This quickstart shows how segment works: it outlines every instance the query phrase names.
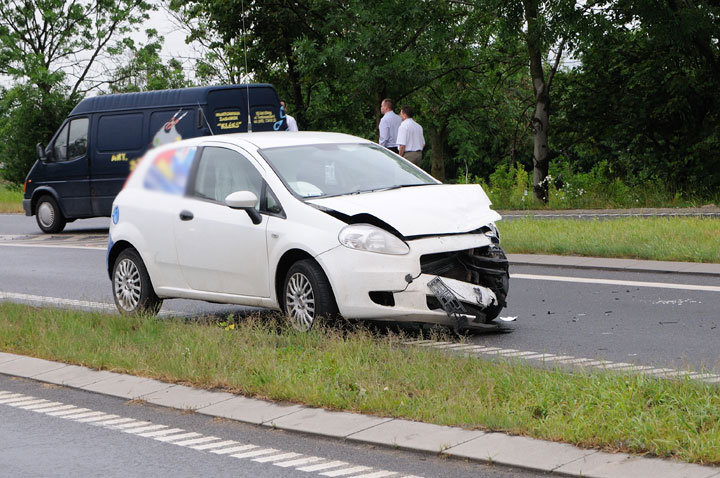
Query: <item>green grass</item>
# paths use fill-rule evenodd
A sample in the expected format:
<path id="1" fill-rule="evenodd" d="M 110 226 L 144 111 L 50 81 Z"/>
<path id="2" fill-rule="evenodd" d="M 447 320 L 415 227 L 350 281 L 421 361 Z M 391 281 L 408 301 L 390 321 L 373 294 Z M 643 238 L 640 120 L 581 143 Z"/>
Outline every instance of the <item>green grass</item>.
<path id="1" fill-rule="evenodd" d="M 22 213 L 23 209 L 22 205 L 23 193 L 21 187 L 13 185 L 0 181 L 0 213 Z"/>
<path id="2" fill-rule="evenodd" d="M 550 219 L 514 219 L 497 223 L 502 235 L 502 244 L 507 252 L 626 258 L 668 261 L 678 261 L 720 263 L 720 220 L 716 218 L 677 218 L 656 217 L 652 218 L 627 218 L 606 220 Z"/>
<path id="3" fill-rule="evenodd" d="M 570 374 L 555 370 L 540 370 L 514 362 L 489 363 L 478 359 L 451 355 L 435 349 L 402 346 L 400 337 L 389 335 L 375 336 L 366 330 L 327 328 L 303 334 L 278 326 L 268 319 L 247 318 L 234 325 L 233 331 L 214 322 L 132 318 L 55 309 L 43 309 L 8 303 L 0 304 L 0 350 L 208 388 L 217 388 L 258 397 L 304 403 L 308 405 L 403 418 L 472 429 L 495 430 L 595 448 L 650 454 L 701 463 L 720 463 L 720 394 L 715 386 L 687 381 L 664 381 L 641 376 L 585 372 Z"/>

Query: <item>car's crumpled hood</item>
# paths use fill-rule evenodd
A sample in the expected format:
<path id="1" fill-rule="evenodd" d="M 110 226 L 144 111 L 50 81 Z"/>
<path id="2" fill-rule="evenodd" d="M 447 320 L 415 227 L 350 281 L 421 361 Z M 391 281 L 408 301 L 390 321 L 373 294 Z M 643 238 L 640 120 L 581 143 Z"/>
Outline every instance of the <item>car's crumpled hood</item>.
<path id="1" fill-rule="evenodd" d="M 307 199 L 308 203 L 331 209 L 349 216 L 361 214 L 369 214 L 378 218 L 393 227 L 405 237 L 422 235 L 449 234 L 470 232 L 490 223 L 502 219 L 498 213 L 490 209 L 490 201 L 480 185 L 438 185 L 407 187 L 399 189 L 315 199 Z"/>

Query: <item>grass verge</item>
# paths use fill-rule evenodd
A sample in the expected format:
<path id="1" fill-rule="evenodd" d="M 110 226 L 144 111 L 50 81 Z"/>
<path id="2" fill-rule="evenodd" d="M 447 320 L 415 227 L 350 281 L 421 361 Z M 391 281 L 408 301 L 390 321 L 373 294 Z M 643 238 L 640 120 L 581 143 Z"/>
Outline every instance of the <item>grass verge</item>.
<path id="1" fill-rule="evenodd" d="M 0 213 L 22 213 L 23 209 L 22 205 L 23 193 L 21 188 L 0 181 Z"/>
<path id="2" fill-rule="evenodd" d="M 652 260 L 720 263 L 720 220 L 713 218 L 654 217 L 650 218 L 624 218 L 608 220 L 550 219 L 515 219 L 497 223 L 502 235 L 503 246 L 508 253 L 530 253 L 644 259 Z"/>
<path id="3" fill-rule="evenodd" d="M 404 418 L 438 424 L 501 431 L 596 448 L 651 454 L 699 463 L 720 463 L 720 394 L 716 387 L 687 381 L 664 381 L 641 376 L 588 372 L 570 374 L 555 370 L 540 370 L 514 362 L 490 363 L 473 358 L 449 355 L 435 349 L 402 346 L 400 337 L 392 335 L 375 336 L 366 330 L 327 328 L 304 334 L 280 327 L 268 320 L 252 317 L 227 326 L 215 322 L 129 318 L 101 314 L 0 303 L 0 350 L 209 388 L 220 388 L 251 396 L 304 403 L 313 406 Z"/>

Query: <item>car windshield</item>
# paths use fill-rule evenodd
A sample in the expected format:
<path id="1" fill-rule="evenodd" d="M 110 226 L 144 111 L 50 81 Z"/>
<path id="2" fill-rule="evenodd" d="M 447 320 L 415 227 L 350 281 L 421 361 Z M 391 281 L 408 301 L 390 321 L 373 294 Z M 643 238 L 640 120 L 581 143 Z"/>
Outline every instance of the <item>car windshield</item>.
<path id="1" fill-rule="evenodd" d="M 333 196 L 362 193 L 404 187 L 438 184 L 431 176 L 381 147 L 373 144 L 318 144 L 286 147 L 267 148 L 260 151 L 283 181 L 294 193 L 304 198 Z"/>

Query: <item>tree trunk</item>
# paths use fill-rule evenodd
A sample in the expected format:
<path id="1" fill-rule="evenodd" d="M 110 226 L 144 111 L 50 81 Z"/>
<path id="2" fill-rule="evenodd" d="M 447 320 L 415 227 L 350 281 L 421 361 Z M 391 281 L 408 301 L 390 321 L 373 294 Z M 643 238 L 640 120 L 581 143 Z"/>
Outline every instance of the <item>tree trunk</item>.
<path id="1" fill-rule="evenodd" d="M 433 177 L 441 181 L 445 181 L 445 160 L 446 152 L 445 147 L 448 136 L 447 124 L 444 120 L 443 123 L 440 127 L 436 127 L 433 125 L 428 128 L 430 141 L 432 158 L 431 173 Z"/>
<path id="2" fill-rule="evenodd" d="M 526 20 L 528 27 L 526 38 L 530 62 L 530 70 L 534 93 L 536 107 L 531 121 L 534 138 L 533 165 L 533 190 L 535 199 L 547 203 L 548 199 L 548 183 L 547 179 L 549 168 L 548 133 L 550 100 L 549 91 L 550 81 L 546 82 L 543 70 L 541 40 L 537 25 L 538 9 L 537 0 L 523 0 Z M 562 54 L 560 49 L 558 55 Z"/>
<path id="3" fill-rule="evenodd" d="M 282 37 L 285 38 L 283 46 L 285 51 L 285 55 L 288 66 L 288 74 L 292 88 L 293 94 L 293 112 L 298 124 L 300 128 L 306 127 L 305 120 L 305 112 L 307 107 L 304 103 L 301 88 L 300 76 L 296 68 L 296 62 L 293 56 L 292 48 L 285 35 Z"/>

